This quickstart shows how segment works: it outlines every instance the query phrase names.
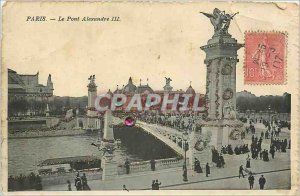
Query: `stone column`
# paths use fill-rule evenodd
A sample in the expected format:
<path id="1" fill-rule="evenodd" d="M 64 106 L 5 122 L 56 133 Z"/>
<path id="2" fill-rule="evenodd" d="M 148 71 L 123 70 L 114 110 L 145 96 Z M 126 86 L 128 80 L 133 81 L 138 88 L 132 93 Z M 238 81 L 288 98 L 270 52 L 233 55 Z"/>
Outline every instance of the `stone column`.
<path id="1" fill-rule="evenodd" d="M 201 49 L 205 51 L 206 55 L 204 62 L 207 66 L 206 89 L 206 104 L 208 117 L 206 122 L 204 122 L 203 131 L 206 132 L 211 132 L 212 136 L 211 139 L 211 143 L 215 148 L 220 149 L 222 145 L 228 145 L 229 141 L 229 136 L 234 129 L 233 127 L 237 127 L 241 124 L 234 119 L 230 119 L 232 114 L 236 111 L 236 63 L 238 62 L 237 55 L 237 50 L 241 48 L 244 45 L 237 43 L 236 39 L 232 38 L 230 34 L 221 34 L 215 35 L 208 41 L 207 45 L 201 47 Z"/>
<path id="2" fill-rule="evenodd" d="M 207 45 L 201 47 L 206 53 L 206 58 L 204 62 L 207 66 L 206 97 L 206 106 L 208 109 L 208 115 L 209 119 L 223 119 L 223 110 L 224 106 L 227 102 L 231 102 L 234 110 L 236 106 L 235 102 L 236 92 L 236 63 L 238 62 L 237 55 L 237 51 L 243 44 L 238 44 L 236 40 L 229 35 L 222 35 L 216 36 L 209 40 Z"/>
<path id="3" fill-rule="evenodd" d="M 108 141 L 112 142 L 114 141 L 114 137 L 112 121 L 112 117 L 111 110 L 107 110 L 105 113 L 104 120 L 104 130 L 103 141 Z"/>

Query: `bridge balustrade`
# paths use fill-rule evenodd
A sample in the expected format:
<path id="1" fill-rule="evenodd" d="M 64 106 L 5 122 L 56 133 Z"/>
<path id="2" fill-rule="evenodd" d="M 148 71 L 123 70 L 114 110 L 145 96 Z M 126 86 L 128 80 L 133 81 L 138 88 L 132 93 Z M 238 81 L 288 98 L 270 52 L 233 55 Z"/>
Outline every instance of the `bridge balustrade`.
<path id="1" fill-rule="evenodd" d="M 174 158 L 170 158 L 166 159 L 163 159 L 155 160 L 155 171 L 157 170 L 161 170 L 171 168 L 175 168 L 182 167 L 184 162 L 184 159 Z M 136 173 L 148 172 L 152 171 L 151 169 L 151 165 L 150 161 L 142 161 L 140 162 L 134 162 L 130 163 L 130 170 L 129 174 Z M 118 168 L 118 172 L 117 170 L 118 175 L 122 175 L 126 174 L 126 169 L 124 165 L 119 165 Z M 187 166 L 189 162 L 187 157 Z"/>

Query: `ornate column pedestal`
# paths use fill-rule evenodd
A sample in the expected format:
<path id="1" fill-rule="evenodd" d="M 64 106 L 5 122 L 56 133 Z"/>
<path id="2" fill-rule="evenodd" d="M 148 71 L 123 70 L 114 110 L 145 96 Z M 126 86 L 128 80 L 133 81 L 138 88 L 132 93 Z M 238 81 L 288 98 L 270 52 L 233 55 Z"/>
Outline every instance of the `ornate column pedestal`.
<path id="1" fill-rule="evenodd" d="M 104 155 L 101 160 L 101 168 L 103 169 L 102 176 L 102 180 L 107 180 L 115 178 L 117 175 L 117 168 L 118 166 L 113 156 L 110 156 Z"/>
<path id="2" fill-rule="evenodd" d="M 202 169 L 205 168 L 205 165 L 207 162 L 210 163 L 212 162 L 212 155 L 210 146 L 211 134 L 210 132 L 205 132 L 205 133 L 201 131 L 194 131 L 190 133 L 189 150 L 187 153 L 189 158 L 189 167 L 190 169 L 194 169 L 194 162 L 196 157 L 200 162 Z"/>
<path id="3" fill-rule="evenodd" d="M 230 144 L 234 149 L 236 145 L 237 146 L 242 145 L 244 144 L 242 140 L 241 139 L 241 132 L 243 127 L 243 123 L 237 120 L 233 120 L 225 119 L 224 120 L 220 120 L 203 122 L 202 127 L 203 132 L 205 132 L 212 136 L 211 137 L 210 145 L 211 147 L 216 149 L 220 152 L 222 146 L 227 146 Z"/>

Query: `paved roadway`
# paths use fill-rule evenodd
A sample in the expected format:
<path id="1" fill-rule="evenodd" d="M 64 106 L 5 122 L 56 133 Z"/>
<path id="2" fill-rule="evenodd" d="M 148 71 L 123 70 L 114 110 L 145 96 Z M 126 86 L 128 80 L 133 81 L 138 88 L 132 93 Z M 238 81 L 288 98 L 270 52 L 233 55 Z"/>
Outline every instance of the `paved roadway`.
<path id="1" fill-rule="evenodd" d="M 151 181 L 157 179 L 162 182 L 161 189 L 175 190 L 178 189 L 197 189 L 201 190 L 218 189 L 229 189 L 233 190 L 238 189 L 249 189 L 247 177 L 239 179 L 238 176 L 238 170 L 240 165 L 246 165 L 246 160 L 247 154 L 240 155 L 224 155 L 225 163 L 225 168 L 211 168 L 211 176 L 205 178 L 205 173 L 198 174 L 189 170 L 188 173 L 189 182 L 183 182 L 182 177 L 182 168 L 176 168 L 158 171 L 125 175 L 119 176 L 114 179 L 105 181 L 97 180 L 89 181 L 88 183 L 92 190 L 121 190 L 124 183 L 129 190 L 144 190 L 151 189 Z M 258 180 L 261 173 L 264 173 L 267 181 L 266 185 L 266 189 L 289 189 L 291 182 L 290 157 L 290 150 L 288 149 L 286 153 L 275 152 L 275 159 L 270 158 L 270 162 L 265 162 L 261 160 L 251 160 L 251 171 L 256 173 L 255 180 L 254 189 L 259 189 Z M 67 190 L 67 184 L 63 184 L 59 185 L 44 187 L 44 190 Z M 270 140 L 263 140 L 263 148 L 269 149 Z M 289 131 L 284 130 L 280 138 L 283 139 L 289 137 Z M 247 135 L 245 142 L 250 143 L 251 139 L 251 135 Z M 261 129 L 257 129 L 256 135 L 259 137 Z M 75 190 L 74 185 L 71 189 Z M 73 182 L 74 182 L 74 179 L 69 179 Z M 202 171 L 206 171 L 204 167 Z"/>

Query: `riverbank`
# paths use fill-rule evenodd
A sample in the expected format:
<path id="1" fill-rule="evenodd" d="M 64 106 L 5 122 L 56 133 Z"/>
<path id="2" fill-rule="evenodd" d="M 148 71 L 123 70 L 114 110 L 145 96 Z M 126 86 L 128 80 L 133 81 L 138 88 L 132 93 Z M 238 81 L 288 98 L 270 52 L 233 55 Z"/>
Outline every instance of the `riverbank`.
<path id="1" fill-rule="evenodd" d="M 83 135 L 87 133 L 87 131 L 85 130 L 80 129 L 76 130 L 60 130 L 42 131 L 37 131 L 37 130 L 21 132 L 17 133 L 8 133 L 8 138 L 11 139 L 27 138 L 31 138 L 48 137 L 55 137 L 66 136 L 70 136 Z"/>

